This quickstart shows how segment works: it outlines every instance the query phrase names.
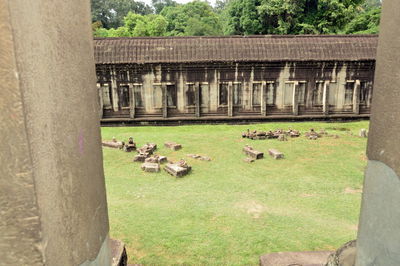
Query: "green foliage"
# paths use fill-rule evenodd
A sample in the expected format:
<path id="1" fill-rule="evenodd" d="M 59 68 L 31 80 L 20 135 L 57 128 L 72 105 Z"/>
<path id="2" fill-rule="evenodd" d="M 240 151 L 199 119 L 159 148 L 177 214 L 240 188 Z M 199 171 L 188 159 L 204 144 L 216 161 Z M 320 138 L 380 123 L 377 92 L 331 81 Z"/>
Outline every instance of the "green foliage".
<path id="1" fill-rule="evenodd" d="M 160 14 L 162 10 L 166 7 L 172 6 L 176 6 L 178 5 L 175 1 L 171 0 L 152 0 L 152 5 L 154 9 L 156 14 Z"/>
<path id="2" fill-rule="evenodd" d="M 345 33 L 350 34 L 375 34 L 379 32 L 379 25 L 380 21 L 381 9 L 380 7 L 376 7 L 362 13 L 358 16 L 354 18 L 351 22 L 347 24 L 345 29 Z"/>
<path id="3" fill-rule="evenodd" d="M 165 155 L 174 162 L 184 157 L 192 167 L 192 173 L 182 178 L 175 178 L 162 171 L 158 173 L 145 173 L 140 168 L 140 163 L 133 163 L 132 158 L 137 153 L 125 153 L 117 149 L 103 148 L 104 163 L 111 236 L 122 240 L 126 245 L 129 262 L 146 265 L 258 265 L 260 255 L 272 252 L 300 250 L 334 250 L 346 242 L 356 237 L 361 198 L 363 174 L 367 161 L 365 152 L 367 139 L 356 137 L 361 128 L 368 128 L 368 121 L 345 123 L 325 123 L 313 122 L 269 123 L 253 125 L 199 125 L 172 127 L 102 127 L 102 139 L 110 139 L 114 136 L 121 141 L 133 136 L 139 147 L 149 141 L 158 144 L 157 154 Z M 314 128 L 318 131 L 324 127 L 329 134 L 339 134 L 338 139 L 326 136 L 314 141 L 301 136 L 287 141 L 267 140 L 255 141 L 241 138 L 241 133 L 249 128 L 258 130 L 285 129 L 290 127 L 303 131 Z M 265 158 L 250 164 L 243 162 L 244 156 L 242 148 L 247 144 L 265 153 Z M 269 148 L 275 148 L 285 153 L 285 159 L 275 161 L 266 153 Z M 162 146 L 165 141 L 175 141 L 184 145 L 182 150 L 172 151 Z M 210 162 L 188 158 L 186 154 L 199 154 L 213 158 Z M 343 127 L 350 131 L 339 131 Z"/>
<path id="4" fill-rule="evenodd" d="M 377 33 L 379 29 L 380 9 L 380 0 L 218 0 L 214 8 L 207 2 L 203 0 L 195 0 L 186 4 L 178 4 L 173 0 L 151 0 L 155 14 L 151 14 L 153 9 L 143 3 L 132 0 L 92 0 L 93 31 L 95 36 L 154 36 L 223 35 L 295 34 Z M 108 30 L 100 29 L 101 25 Z"/>
<path id="5" fill-rule="evenodd" d="M 214 13 L 212 8 L 209 3 L 203 1 L 195 0 L 183 5 L 165 7 L 161 12 L 161 15 L 165 17 L 168 22 L 167 29 L 168 35 L 172 36 L 176 36 L 191 35 L 195 33 L 197 35 L 215 35 L 222 34 L 222 29 L 220 21 L 218 16 Z"/>
<path id="6" fill-rule="evenodd" d="M 152 8 L 144 3 L 139 1 L 131 0 L 91 0 L 92 4 L 92 22 L 100 21 L 105 29 L 117 28 L 123 25 L 123 21 L 128 12 L 132 12 L 143 15 L 150 14 L 152 13 Z"/>

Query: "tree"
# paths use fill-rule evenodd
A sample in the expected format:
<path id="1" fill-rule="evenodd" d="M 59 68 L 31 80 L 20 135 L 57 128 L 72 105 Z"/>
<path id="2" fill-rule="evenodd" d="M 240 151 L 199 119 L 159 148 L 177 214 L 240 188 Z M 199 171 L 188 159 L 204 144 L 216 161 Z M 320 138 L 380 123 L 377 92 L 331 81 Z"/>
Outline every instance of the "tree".
<path id="1" fill-rule="evenodd" d="M 379 27 L 381 12 L 381 8 L 379 7 L 375 7 L 362 13 L 347 24 L 344 32 L 348 34 L 375 34 L 379 32 Z"/>
<path id="2" fill-rule="evenodd" d="M 92 0 L 92 22 L 100 21 L 104 28 L 108 29 L 113 28 L 117 28 L 123 25 L 123 18 L 127 15 L 129 11 L 139 14 L 143 15 L 152 13 L 152 8 L 144 3 L 139 1 L 131 0 Z"/>
<path id="3" fill-rule="evenodd" d="M 168 35 L 175 36 L 190 35 L 194 33 L 198 35 L 217 35 L 222 34 L 222 29 L 220 21 L 218 16 L 213 12 L 212 8 L 209 3 L 204 1 L 195 0 L 184 5 L 170 6 L 166 7 L 161 11 L 161 15 L 165 17 L 168 22 L 167 29 Z"/>
<path id="4" fill-rule="evenodd" d="M 178 5 L 177 2 L 176 2 L 172 0 L 152 0 L 152 5 L 156 14 L 160 14 L 162 10 L 166 7 L 172 6 L 173 7 Z"/>

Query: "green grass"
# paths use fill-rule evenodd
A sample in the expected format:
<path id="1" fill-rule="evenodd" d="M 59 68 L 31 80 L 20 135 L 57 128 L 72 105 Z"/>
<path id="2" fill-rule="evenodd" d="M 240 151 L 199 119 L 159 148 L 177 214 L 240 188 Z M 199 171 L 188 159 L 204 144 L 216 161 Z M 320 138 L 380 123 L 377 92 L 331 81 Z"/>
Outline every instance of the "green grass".
<path id="1" fill-rule="evenodd" d="M 360 192 L 345 193 L 346 189 L 361 189 L 366 159 L 365 155 L 366 139 L 356 137 L 360 128 L 368 128 L 368 122 L 339 123 L 306 122 L 300 123 L 269 123 L 253 125 L 201 125 L 170 127 L 126 127 L 102 128 L 102 139 L 127 139 L 132 135 L 140 147 L 147 142 L 158 143 L 158 153 L 167 156 L 171 160 L 186 158 L 193 169 L 191 174 L 179 180 L 162 171 L 158 173 L 145 173 L 140 168 L 140 163 L 133 163 L 132 158 L 137 153 L 128 153 L 108 148 L 103 148 L 109 212 L 111 236 L 125 242 L 130 262 L 151 265 L 257 265 L 259 256 L 266 253 L 282 251 L 333 250 L 356 236 L 361 196 Z M 303 131 L 313 128 L 317 130 L 324 128 L 331 134 L 337 134 L 341 138 L 324 137 L 315 141 L 309 140 L 303 136 L 284 142 L 273 140 L 262 140 L 254 141 L 241 138 L 241 133 L 247 129 L 269 130 L 290 127 Z M 245 163 L 242 149 L 245 144 L 250 144 L 256 149 L 264 152 L 266 157 L 251 164 Z M 274 161 L 267 153 L 268 148 L 276 148 L 285 153 L 286 159 Z M 184 149 L 174 152 L 163 147 L 164 141 L 174 141 L 182 144 Z M 190 153 L 211 156 L 212 162 L 200 161 L 185 157 Z M 345 128 L 349 131 L 331 129 Z"/>

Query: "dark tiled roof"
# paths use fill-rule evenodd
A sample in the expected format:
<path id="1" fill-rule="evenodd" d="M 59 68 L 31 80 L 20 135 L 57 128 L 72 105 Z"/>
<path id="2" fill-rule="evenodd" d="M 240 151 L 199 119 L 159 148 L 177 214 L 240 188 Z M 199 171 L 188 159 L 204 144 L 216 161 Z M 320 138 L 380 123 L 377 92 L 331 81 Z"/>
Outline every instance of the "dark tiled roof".
<path id="1" fill-rule="evenodd" d="M 95 60 L 97 64 L 142 63 L 170 63 L 219 62 L 223 61 L 234 62 L 275 61 L 346 61 L 375 60 L 378 39 L 377 35 L 262 35 L 258 36 L 196 37 L 147 37 L 125 38 L 95 38 Z"/>

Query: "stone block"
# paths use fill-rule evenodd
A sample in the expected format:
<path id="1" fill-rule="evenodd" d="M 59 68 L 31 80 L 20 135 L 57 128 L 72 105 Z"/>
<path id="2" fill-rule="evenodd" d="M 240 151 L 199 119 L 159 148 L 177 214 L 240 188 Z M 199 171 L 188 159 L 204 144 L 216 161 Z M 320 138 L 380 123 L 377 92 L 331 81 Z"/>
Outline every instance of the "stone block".
<path id="1" fill-rule="evenodd" d="M 181 177 L 186 175 L 190 172 L 191 168 L 190 166 L 186 167 L 184 167 L 179 164 L 178 164 L 169 163 L 165 165 L 164 170 L 170 174 L 176 177 Z"/>
<path id="2" fill-rule="evenodd" d="M 269 149 L 268 151 L 271 156 L 275 159 L 282 159 L 284 158 L 284 154 L 281 152 L 275 149 Z"/>
<path id="3" fill-rule="evenodd" d="M 124 144 L 123 142 L 115 141 L 102 141 L 102 146 L 107 147 L 119 149 L 122 149 Z"/>
<path id="4" fill-rule="evenodd" d="M 280 141 L 287 141 L 288 140 L 286 134 L 281 134 L 279 135 L 277 140 Z"/>
<path id="5" fill-rule="evenodd" d="M 141 165 L 141 169 L 145 171 L 146 172 L 159 172 L 160 170 L 160 165 L 157 163 L 150 163 L 146 162 Z"/>
<path id="6" fill-rule="evenodd" d="M 135 156 L 134 155 L 133 162 L 145 162 L 146 158 L 150 157 L 149 156 L 149 154 L 147 153 L 141 153 L 139 154 Z"/>
<path id="7" fill-rule="evenodd" d="M 166 142 L 164 143 L 165 147 L 166 147 L 174 151 L 179 150 L 183 147 L 182 146 L 181 144 L 178 144 L 174 142 Z"/>
<path id="8" fill-rule="evenodd" d="M 253 149 L 253 148 L 247 145 L 243 148 L 243 152 L 248 156 L 255 159 L 259 159 L 263 158 L 264 154 L 263 153 Z"/>

